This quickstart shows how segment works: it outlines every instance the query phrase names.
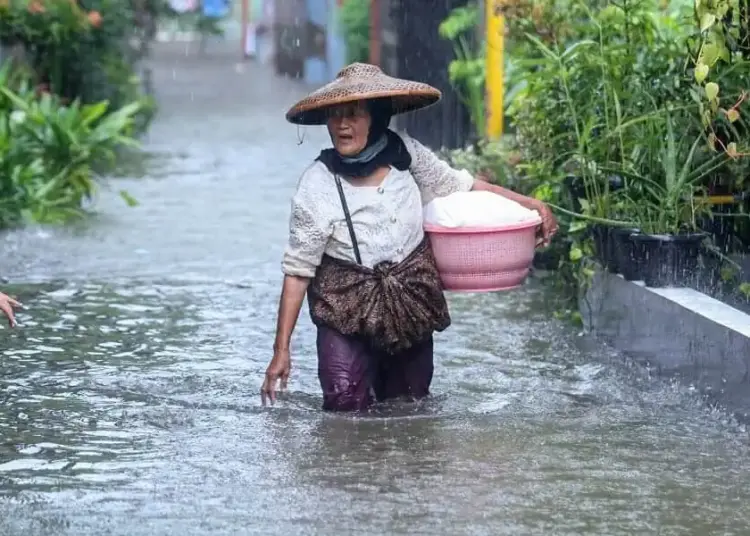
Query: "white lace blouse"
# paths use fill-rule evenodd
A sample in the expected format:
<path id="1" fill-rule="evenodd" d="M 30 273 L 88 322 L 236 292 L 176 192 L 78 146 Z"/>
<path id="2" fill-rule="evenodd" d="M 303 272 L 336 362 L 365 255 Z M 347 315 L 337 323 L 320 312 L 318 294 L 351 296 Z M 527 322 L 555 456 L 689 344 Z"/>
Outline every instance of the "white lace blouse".
<path id="1" fill-rule="evenodd" d="M 412 158 L 411 168 L 402 172 L 392 167 L 380 186 L 354 186 L 342 177 L 342 184 L 351 216 L 363 264 L 371 268 L 383 261 L 400 262 L 414 250 L 423 239 L 423 206 L 433 199 L 459 191 L 470 191 L 473 185 L 473 177 L 467 170 L 454 170 L 418 141 L 404 134 L 400 134 Z M 292 201 L 289 240 L 283 257 L 282 270 L 285 274 L 304 277 L 313 277 L 324 254 L 337 258 L 354 262 L 355 258 L 351 239 L 333 175 L 321 162 L 316 161 L 302 174 Z"/>

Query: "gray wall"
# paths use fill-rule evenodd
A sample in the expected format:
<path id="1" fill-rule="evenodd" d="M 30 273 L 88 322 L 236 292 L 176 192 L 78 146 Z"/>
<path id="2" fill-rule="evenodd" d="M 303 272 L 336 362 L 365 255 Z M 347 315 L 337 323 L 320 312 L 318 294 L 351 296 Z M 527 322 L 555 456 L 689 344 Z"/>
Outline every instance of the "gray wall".
<path id="1" fill-rule="evenodd" d="M 726 408 L 743 421 L 750 421 L 750 316 L 691 289 L 648 289 L 640 283 L 627 282 L 619 276 L 605 273 L 597 273 L 590 289 L 581 297 L 580 304 L 586 328 L 618 350 L 637 361 L 650 366 L 656 373 L 666 378 L 677 378 L 683 383 L 695 387 L 710 400 Z"/>

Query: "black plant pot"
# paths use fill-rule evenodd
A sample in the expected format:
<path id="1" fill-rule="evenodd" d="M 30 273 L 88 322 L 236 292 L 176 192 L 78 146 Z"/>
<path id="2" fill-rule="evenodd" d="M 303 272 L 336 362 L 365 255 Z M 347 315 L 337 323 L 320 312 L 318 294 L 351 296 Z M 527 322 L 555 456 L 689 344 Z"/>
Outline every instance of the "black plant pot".
<path id="1" fill-rule="evenodd" d="M 600 261 L 607 271 L 611 273 L 617 273 L 617 268 L 613 248 L 613 243 L 611 235 L 612 227 L 597 224 L 591 227 L 592 236 L 594 241 L 594 250 L 595 258 Z"/>
<path id="2" fill-rule="evenodd" d="M 631 239 L 642 247 L 645 259 L 642 269 L 643 280 L 646 286 L 655 288 L 677 286 L 682 287 L 690 285 L 698 270 L 702 242 L 708 234 L 705 233 L 691 233 L 693 234 L 667 235 L 635 234 L 631 235 Z"/>
<path id="3" fill-rule="evenodd" d="M 610 236 L 617 271 L 628 281 L 639 281 L 643 279 L 643 267 L 645 263 L 645 252 L 642 243 L 633 240 L 632 235 L 641 233 L 638 229 L 630 228 L 612 228 L 610 232 Z"/>

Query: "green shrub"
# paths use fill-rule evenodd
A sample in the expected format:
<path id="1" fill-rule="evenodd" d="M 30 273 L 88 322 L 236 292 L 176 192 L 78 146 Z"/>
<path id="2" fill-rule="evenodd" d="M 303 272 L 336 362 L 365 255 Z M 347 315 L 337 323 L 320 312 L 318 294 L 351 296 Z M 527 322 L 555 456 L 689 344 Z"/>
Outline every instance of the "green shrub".
<path id="1" fill-rule="evenodd" d="M 9 66 L 5 66 L 0 71 L 0 227 L 28 222 L 59 223 L 83 215 L 82 203 L 95 192 L 94 165 L 114 159 L 116 147 L 135 144 L 132 135 L 135 117 L 141 106 L 137 102 L 112 111 L 107 101 L 83 105 L 77 100 L 64 105 L 60 97 L 35 90 L 27 80 L 16 83 L 11 79 Z M 127 194 L 123 194 L 127 201 L 131 201 Z"/>
<path id="2" fill-rule="evenodd" d="M 141 81 L 136 74 L 130 40 L 137 31 L 134 10 L 128 0 L 8 0 L 0 3 L 0 43 L 8 45 L 21 45 L 25 53 L 25 59 L 33 71 L 35 83 L 66 101 L 79 100 L 83 103 L 95 103 L 106 99 L 114 109 L 144 98 Z M 147 124 L 146 119 L 141 119 L 139 124 Z M 142 106 L 143 114 L 149 109 Z"/>

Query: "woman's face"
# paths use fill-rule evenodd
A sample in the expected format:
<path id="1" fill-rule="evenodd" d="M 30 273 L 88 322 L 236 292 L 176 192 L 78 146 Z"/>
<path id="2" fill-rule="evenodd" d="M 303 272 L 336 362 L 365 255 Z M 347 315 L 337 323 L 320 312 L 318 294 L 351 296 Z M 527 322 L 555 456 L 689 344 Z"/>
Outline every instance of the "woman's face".
<path id="1" fill-rule="evenodd" d="M 366 146 L 371 122 L 371 116 L 364 102 L 343 104 L 335 107 L 331 110 L 327 123 L 328 130 L 335 149 L 341 156 L 354 156 L 361 152 Z"/>

